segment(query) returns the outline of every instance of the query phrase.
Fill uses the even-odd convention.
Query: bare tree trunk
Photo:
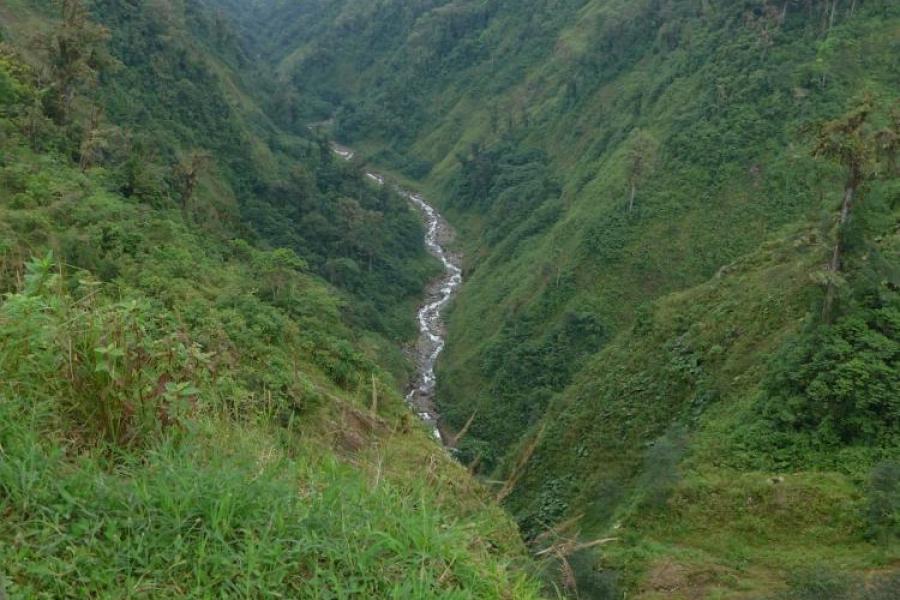
[[[86,172],[93,164],[93,154],[95,150],[100,122],[102,115],[102,111],[95,105],[92,110],[89,122],[80,149],[80,155],[79,166],[82,173]]]
[[[634,205],[636,194],[636,183],[632,182],[631,187],[628,210],[629,213],[632,212]]]
[[[836,9],[839,0],[832,0],[831,11],[829,20],[828,29],[826,35],[827,36],[830,32],[834,25]]]
[[[843,227],[849,219],[852,208],[852,204],[855,193],[855,185],[848,185],[845,191],[838,223],[836,238],[829,267],[831,273],[836,274],[840,272],[842,267],[842,255]],[[832,317],[832,311],[836,293],[836,286],[834,280],[830,279],[827,287],[825,301],[823,307],[823,318],[826,322],[830,322]]]
[[[498,494],[496,498],[496,502],[501,502],[507,498],[515,488],[521,475],[541,441],[546,427],[546,422],[529,443],[528,443],[520,454],[517,462],[504,486]]]
[[[838,226],[837,237],[830,266],[830,270],[835,273],[841,270],[842,229],[848,220],[852,206],[852,202],[855,192],[855,188],[851,185],[846,188],[842,205]]]
[[[840,217],[839,223],[841,226],[845,224],[849,218],[855,193],[856,186],[851,184],[845,190]]]
[[[474,421],[478,411],[476,410],[470,417],[465,424],[461,431],[453,437],[452,441],[449,445],[453,448],[458,447],[459,442],[463,439],[470,429]]]

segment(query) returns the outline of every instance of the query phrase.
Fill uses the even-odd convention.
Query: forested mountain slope
[[[482,488],[436,446],[405,408],[401,390],[410,369],[399,348],[414,333],[413,306],[434,266],[421,246],[422,224],[400,196],[366,183],[360,165],[334,159],[329,143],[301,130],[288,134],[268,117],[269,79],[226,14],[201,1],[105,2],[15,0],[0,4],[0,523],[0,596],[14,598],[303,597],[537,597],[537,586],[523,573],[524,549],[509,520]]]
[[[899,281],[897,148],[900,89],[900,7],[894,1],[468,0],[419,2],[334,0],[314,3],[275,0],[261,4],[266,28],[260,48],[299,97],[318,96],[324,119],[333,109],[335,134],[401,176],[419,180],[455,224],[467,259],[466,284],[453,309],[446,355],[439,370],[439,405],[448,424],[460,429],[474,415],[459,452],[493,480],[506,481],[499,491],[538,550],[556,535],[617,540],[561,560],[564,583],[570,566],[584,595],[603,597],[615,586],[651,597],[760,596],[794,584],[796,598],[821,584],[832,597],[854,597],[840,577],[895,570],[897,559]]]
[[[900,187],[896,162],[900,141],[900,5],[889,0],[158,0],[148,2],[7,0],[0,4],[0,532],[0,589],[12,597],[537,597],[541,590],[528,571],[541,571],[544,594],[587,598],[893,598],[900,594]],[[457,228],[467,281],[452,310],[437,399],[448,430],[464,430],[455,454],[483,485],[429,441],[401,399],[411,367],[400,348],[414,336],[414,305],[436,267],[422,248],[420,221],[398,194],[366,182],[362,162],[335,160],[328,140],[308,129],[313,123],[430,196]],[[517,521],[532,561],[497,499]]]

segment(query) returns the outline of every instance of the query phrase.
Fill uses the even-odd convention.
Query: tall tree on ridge
[[[89,18],[89,11],[82,0],[59,0],[62,20],[58,26],[48,34],[41,36],[37,39],[38,46],[46,53],[49,66],[50,83],[52,93],[47,96],[45,102],[45,111],[59,124],[67,124],[71,118],[72,106],[80,90],[95,85],[102,70],[114,64],[114,61],[107,52],[105,45],[111,35],[105,27],[93,23]]]
[[[827,159],[844,167],[846,171],[841,205],[836,224],[834,244],[828,268],[830,274],[823,311],[823,319],[831,321],[837,286],[837,277],[842,270],[842,259],[845,227],[851,218],[853,210],[866,183],[881,176],[885,168],[891,169],[895,167],[894,160],[900,141],[897,129],[898,116],[896,109],[892,115],[892,121],[885,129],[875,131],[871,125],[871,117],[876,108],[872,94],[866,94],[849,112],[822,125],[819,131],[813,151],[815,157]]]
[[[628,212],[632,212],[634,205],[638,188],[644,177],[653,169],[658,149],[658,142],[648,132],[641,130],[637,130],[634,135],[628,153],[627,159],[628,181],[630,189]]]
[[[181,209],[186,215],[191,200],[193,197],[201,175],[209,168],[212,158],[208,153],[194,149],[186,155],[175,165],[173,176],[176,189],[179,195]]]

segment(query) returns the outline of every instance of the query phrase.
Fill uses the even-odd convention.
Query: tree
[[[122,145],[122,137],[121,132],[118,128],[110,126],[103,126],[103,108],[94,105],[84,133],[80,149],[79,167],[84,173],[111,151],[115,149],[115,141]]]
[[[203,151],[193,150],[185,156],[175,165],[173,174],[174,184],[179,196],[180,204],[182,211],[186,212],[189,204],[194,194],[199,181],[200,176],[209,168],[212,158],[209,154]]]
[[[14,112],[14,107],[30,94],[28,88],[23,82],[33,78],[27,77],[27,73],[20,65],[13,54],[0,46],[0,115],[6,115]]]
[[[42,150],[48,136],[57,129],[51,118],[47,117],[39,99],[35,98],[33,102],[31,102],[23,109],[20,128],[22,133],[28,140],[32,149],[36,151]]]
[[[836,225],[835,240],[828,269],[830,273],[828,279],[826,297],[823,309],[823,317],[830,322],[839,276],[842,269],[842,254],[844,229],[851,217],[854,206],[865,183],[881,176],[885,168],[894,168],[894,158],[898,147],[897,116],[895,111],[891,123],[883,130],[875,130],[871,125],[871,118],[875,108],[873,97],[867,93],[850,111],[838,118],[821,125],[813,151],[814,157],[827,159],[840,165],[846,170],[841,206]]]
[[[372,271],[375,256],[382,250],[382,237],[381,228],[384,218],[383,214],[379,212],[365,209],[355,200],[347,198],[341,198],[338,202],[338,211],[345,228],[346,246],[353,249],[360,258],[365,258],[368,264],[368,272]]]
[[[868,513],[869,537],[876,540],[885,545],[900,536],[900,462],[886,461],[876,465],[871,472],[867,493],[868,505]]]
[[[814,433],[821,444],[852,444],[889,447],[896,447],[896,433],[900,424],[900,399],[895,392],[900,386],[900,307],[886,306],[839,317],[833,324],[818,325],[808,335],[800,336],[789,344],[773,359],[768,377],[763,382],[766,398],[763,408],[768,417],[782,430]]]
[[[274,301],[280,301],[294,296],[296,278],[294,274],[307,271],[309,267],[306,261],[299,257],[292,249],[279,248],[269,252],[261,253],[254,257],[254,265],[256,274],[264,285],[264,291]]]
[[[897,161],[897,155],[900,150],[900,104],[894,106],[890,114],[888,126],[876,132],[875,139],[877,146],[877,150],[884,159],[884,170],[888,176],[900,174],[900,166]]]
[[[282,123],[288,127],[296,127],[301,118],[300,108],[302,105],[302,99],[295,89],[289,86],[281,86],[276,92],[272,101],[275,117]]]
[[[290,185],[290,189],[293,196],[292,203],[299,213],[306,207],[312,206],[316,198],[318,190],[315,175],[305,165],[299,164],[291,168],[289,181]]]
[[[45,98],[45,108],[50,116],[60,125],[69,122],[73,103],[79,91],[96,84],[100,72],[114,62],[106,50],[106,43],[110,36],[107,29],[90,21],[88,9],[82,0],[59,0],[62,20],[58,26],[48,34],[39,37],[37,41],[39,47],[46,53],[51,83],[51,93]]]
[[[345,288],[352,289],[355,283],[361,274],[358,264],[350,258],[342,257],[327,260],[324,266],[324,271],[330,283]]]
[[[132,137],[127,144],[127,157],[121,167],[122,184],[120,189],[123,195],[128,198],[134,197],[147,202],[155,202],[162,197],[165,186],[165,169],[159,163],[155,145],[139,137]]]
[[[658,143],[655,138],[645,131],[637,129],[632,137],[627,157],[627,171],[630,190],[628,212],[632,212],[638,188],[647,174],[654,168],[658,149]]]

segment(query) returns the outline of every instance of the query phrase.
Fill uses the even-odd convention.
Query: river
[[[421,214],[425,225],[425,244],[428,251],[443,264],[444,273],[427,286],[424,302],[418,310],[417,319],[419,334],[415,347],[416,374],[406,398],[408,404],[428,426],[437,440],[448,443],[440,429],[440,418],[435,405],[436,379],[435,366],[446,344],[445,310],[462,283],[461,256],[448,250],[448,245],[454,237],[453,229],[437,210],[420,195],[395,186],[395,191],[408,200]],[[334,152],[345,160],[352,160],[355,155],[353,150],[333,143]],[[385,185],[385,177],[373,171],[366,170],[366,176],[378,185]]]

